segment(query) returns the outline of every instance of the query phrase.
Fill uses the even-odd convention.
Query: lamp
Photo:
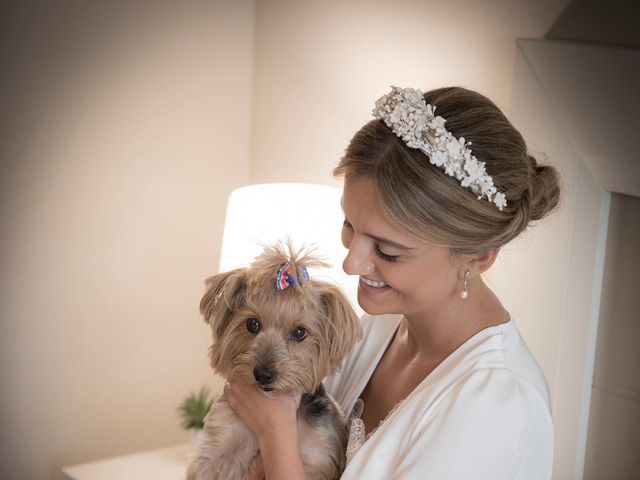
[[[357,277],[346,275],[341,267],[346,251],[341,242],[341,233],[343,214],[340,204],[341,190],[336,187],[321,185],[297,183],[272,183],[245,186],[234,190],[231,194],[228,201],[219,268],[220,272],[247,266],[262,250],[264,244],[272,244],[288,235],[297,249],[304,244],[317,246],[319,255],[327,259],[332,266],[328,269],[310,269],[310,276],[331,281],[341,287],[350,300],[358,315],[363,313],[357,303]]]

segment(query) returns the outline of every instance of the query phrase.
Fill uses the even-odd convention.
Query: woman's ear
[[[473,274],[478,275],[484,272],[490,268],[494,263],[497,258],[500,248],[496,248],[480,254],[476,254],[470,255],[466,258],[466,262],[467,267]]]

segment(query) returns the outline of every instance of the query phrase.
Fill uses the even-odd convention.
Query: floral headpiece
[[[457,139],[445,128],[445,119],[434,114],[436,108],[426,103],[420,90],[392,87],[392,91],[376,101],[373,113],[376,118],[381,119],[410,147],[422,151],[429,157],[430,163],[442,169],[448,175],[457,179],[463,187],[470,189],[480,199],[485,198],[502,210],[507,204],[505,196],[495,188],[492,177],[487,174],[484,163],[477,160],[468,147],[472,142],[465,142],[464,136]]]

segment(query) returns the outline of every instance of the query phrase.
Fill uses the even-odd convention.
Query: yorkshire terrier
[[[297,415],[301,454],[307,478],[317,480],[338,479],[344,469],[347,434],[344,416],[336,402],[324,391],[322,380],[337,371],[342,361],[362,335],[359,319],[344,294],[334,285],[308,276],[307,267],[328,267],[308,249],[294,250],[289,241],[267,247],[250,266],[215,275],[206,280],[206,291],[200,303],[200,311],[212,330],[213,343],[209,351],[212,369],[228,380],[235,380],[257,385],[268,396],[273,392],[302,393]],[[238,480],[245,479],[259,453],[258,439],[232,410],[223,395],[216,401],[204,421],[203,435],[188,468],[187,480]]]

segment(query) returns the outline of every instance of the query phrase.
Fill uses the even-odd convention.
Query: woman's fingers
[[[289,393],[271,393],[268,397],[255,385],[246,385],[241,382],[230,382],[225,384],[224,391],[227,401],[234,411],[252,431],[260,437],[261,433],[275,429],[284,425],[288,427],[296,425],[297,411],[301,395],[293,395]]]

